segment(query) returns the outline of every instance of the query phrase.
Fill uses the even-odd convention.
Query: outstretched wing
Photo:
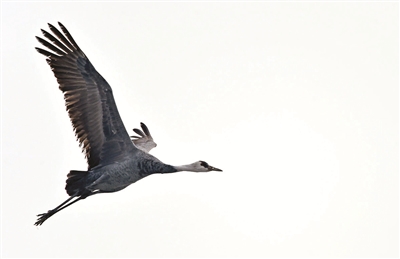
[[[65,27],[60,23],[58,23],[63,33],[49,23],[49,28],[56,37],[42,29],[42,33],[49,41],[36,37],[40,43],[49,49],[49,51],[40,48],[36,48],[37,51],[47,57],[46,61],[50,66],[59,84],[59,88],[63,92],[67,111],[71,120],[75,133],[87,160],[89,169],[95,167],[115,162],[123,158],[133,151],[138,149],[132,143],[120,117],[115,103],[110,85],[106,81],[96,70],[83,52],[76,43]]]
[[[158,145],[154,142],[154,141],[147,126],[143,123],[139,124],[141,125],[142,130],[135,128],[133,130],[135,133],[139,135],[140,136],[131,136],[131,138],[136,147],[147,153],[152,149]]]

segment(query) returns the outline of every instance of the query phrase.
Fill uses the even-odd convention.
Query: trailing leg
[[[90,191],[88,190],[83,193],[78,194],[80,193],[77,192],[65,201],[55,208],[45,213],[39,214],[38,213],[38,218],[34,225],[38,226],[43,224],[44,222],[45,221],[53,215],[62,210],[66,208],[80,200],[84,199],[95,194],[102,193],[100,190]],[[76,198],[75,199],[75,200],[72,199]]]
[[[81,197],[83,196],[73,195],[61,204],[55,208],[45,213],[40,214],[36,215],[38,216],[38,218],[34,225],[39,226],[43,224],[46,220],[56,213],[71,205],[80,200],[84,198]],[[75,200],[72,199],[76,198]],[[69,201],[73,200],[72,202]],[[87,197],[86,195],[85,199]]]

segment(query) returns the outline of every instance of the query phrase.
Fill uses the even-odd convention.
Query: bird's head
[[[209,165],[209,164],[203,161],[198,161],[191,164],[184,165],[180,166],[173,166],[176,170],[177,171],[182,171],[197,172],[201,172],[218,171],[222,171],[222,170]]]
[[[200,160],[200,161],[195,162],[193,165],[197,172],[202,172],[217,171],[221,171],[222,173],[222,170],[209,165],[207,162],[203,161]]]

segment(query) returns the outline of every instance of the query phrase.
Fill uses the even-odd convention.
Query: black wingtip
[[[148,137],[151,137],[151,134],[147,126],[142,122],[140,124],[143,131]]]
[[[134,128],[133,130],[134,132],[142,137],[145,137],[145,135],[140,129]]]
[[[48,58],[49,58],[49,57],[54,59],[60,56],[56,55],[55,54],[48,51],[42,49],[38,47],[35,47],[36,51],[45,56]],[[51,60],[49,59],[47,59],[47,63],[49,63],[50,65]]]
[[[65,27],[62,23],[58,21],[58,25],[62,28],[66,28]]]

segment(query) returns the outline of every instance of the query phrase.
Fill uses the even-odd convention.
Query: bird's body
[[[153,156],[140,150],[138,150],[130,156],[123,160],[97,168],[95,167],[88,171],[72,171],[70,179],[74,177],[79,178],[81,174],[83,177],[81,182],[73,182],[72,180],[70,185],[67,179],[67,185],[66,187],[68,194],[73,195],[76,191],[80,194],[88,191],[92,192],[98,190],[102,192],[115,192],[123,189],[139,180],[156,172],[159,173],[168,173],[177,172],[177,170],[172,166],[163,163]]]
[[[141,129],[133,129],[139,136],[129,136],[119,115],[110,86],[103,77],[99,74],[64,26],[59,22],[62,33],[49,23],[49,27],[55,36],[43,30],[44,35],[51,43],[37,36],[38,41],[53,52],[38,48],[36,48],[39,53],[45,55],[64,95],[66,107],[78,140],[86,157],[88,165],[88,171],[71,170],[66,181],[66,190],[70,198],[54,209],[40,215],[35,225],[40,225],[54,214],[80,200],[98,193],[107,193],[119,191],[147,176],[156,173],[171,173],[181,171],[206,172],[222,170],[209,166],[205,161],[198,161],[191,164],[180,166],[167,165],[148,153],[156,145],[146,125],[141,122]]]

